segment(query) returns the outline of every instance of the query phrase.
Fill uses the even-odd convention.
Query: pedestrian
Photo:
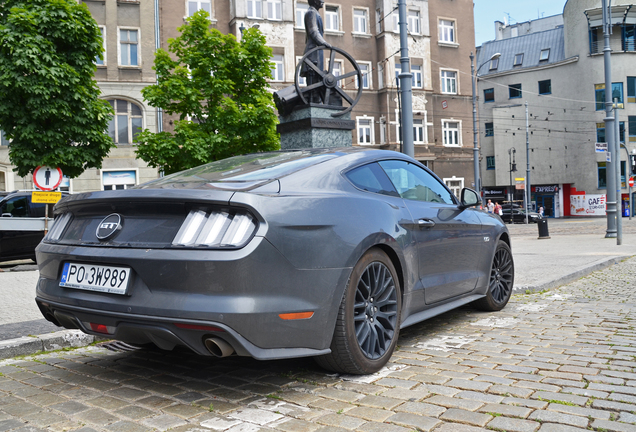
[[[503,214],[502,207],[497,201],[495,204],[494,211],[497,215],[502,216]]]
[[[489,198],[487,205],[487,212],[490,213],[494,213],[495,206]]]
[[[541,205],[538,212],[540,217],[543,218],[544,216],[544,209]]]

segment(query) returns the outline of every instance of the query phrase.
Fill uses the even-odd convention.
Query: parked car
[[[500,310],[509,302],[515,273],[508,230],[499,218],[474,209],[480,200],[476,192],[464,188],[458,200],[440,179],[420,163],[398,152],[357,148],[269,152],[230,158],[171,175],[127,190],[93,192],[70,196],[56,204],[56,223],[36,251],[40,273],[36,300],[44,316],[54,324],[135,344],[152,343],[167,351],[181,344],[202,355],[226,356],[232,354],[267,359],[313,356],[325,369],[364,375],[379,370],[390,358],[402,328],[468,303],[485,310]]]
[[[512,217],[513,223],[526,223],[526,214],[525,209],[519,208],[512,208],[514,209],[507,208],[503,208],[501,218],[505,223],[510,223]],[[535,212],[528,212],[528,223],[538,223],[539,220],[541,220],[541,216]]]
[[[0,213],[2,220],[6,222],[9,218],[13,218],[10,223],[3,223],[0,220],[0,261],[5,261],[23,259],[35,259],[35,249],[42,239],[44,235],[44,223],[41,224],[41,229],[34,229],[34,224],[28,219],[37,218],[44,218],[46,204],[33,203],[31,200],[32,191],[14,191],[12,192],[0,192]],[[51,216],[53,215],[52,206],[50,206]]]

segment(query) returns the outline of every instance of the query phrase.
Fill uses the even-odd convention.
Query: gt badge
[[[102,220],[99,224],[96,231],[96,237],[100,240],[106,240],[114,236],[117,232],[121,230],[122,226],[122,219],[119,214],[113,213]]]

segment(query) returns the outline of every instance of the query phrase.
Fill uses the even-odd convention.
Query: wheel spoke
[[[336,79],[339,80],[345,79],[353,76],[357,75],[357,71],[353,71],[351,72],[337,76]]]
[[[324,103],[327,104],[329,104],[329,100],[331,91],[331,88],[327,87],[326,87],[324,99]]]
[[[307,58],[306,57],[304,61],[306,65],[307,65],[311,68],[322,77],[324,77],[325,73],[325,72],[319,69],[312,61]]]
[[[354,100],[343,90],[338,86],[334,87],[334,88],[349,104],[353,105]]]
[[[324,84],[322,82],[318,82],[305,87],[301,87],[300,89],[302,93],[305,93],[320,87]]]
[[[332,73],[333,72],[333,68],[335,57],[336,51],[332,49],[330,53],[329,64],[329,68],[328,73]]]

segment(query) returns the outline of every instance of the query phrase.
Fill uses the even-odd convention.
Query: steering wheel
[[[305,94],[313,90],[317,90],[324,86],[325,90],[324,101],[327,102],[333,90],[342,97],[350,106],[336,113],[332,114],[332,117],[339,117],[351,111],[360,99],[362,92],[362,73],[357,63],[348,53],[341,49],[336,47],[328,48],[324,46],[319,46],[307,51],[296,67],[295,78],[295,85],[296,91],[303,103],[308,104]],[[354,69],[354,71],[338,76],[333,75],[333,68],[336,53],[339,53],[349,61]],[[321,77],[320,81],[304,87],[299,86],[300,72],[303,64],[305,64]],[[308,57],[308,56],[318,50],[329,50],[329,67],[327,71],[320,70]],[[353,76],[357,76],[359,84],[355,98],[350,97],[340,86],[339,82]]]

